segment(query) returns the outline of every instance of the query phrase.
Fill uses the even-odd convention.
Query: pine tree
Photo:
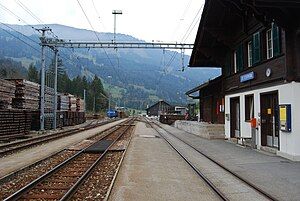
[[[36,68],[33,63],[31,63],[28,69],[27,78],[28,80],[34,82],[39,83],[39,74]]]

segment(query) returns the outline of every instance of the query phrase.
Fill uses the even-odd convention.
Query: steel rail
[[[180,157],[184,159],[191,168],[195,171],[197,175],[201,177],[205,182],[220,198],[225,201],[229,201],[229,199],[213,184],[198,168],[192,164],[192,162],[188,160],[188,158],[183,155],[166,137],[154,127],[151,123],[157,125],[153,122],[150,123],[148,120],[148,123],[159,135],[163,137],[166,142],[178,153]]]
[[[33,167],[43,162],[44,161],[45,161],[54,156],[66,150],[67,149],[63,149],[63,150],[58,151],[45,158],[41,159],[37,161],[32,164],[29,164],[29,165],[22,168],[16,171],[4,176],[5,177],[0,178],[0,184],[1,184],[6,181],[11,177],[19,173],[20,172],[32,167]],[[99,133],[97,133],[94,135],[87,138],[87,139],[91,139],[96,136],[101,135],[101,134],[106,132],[114,128],[115,127],[109,127],[111,128],[107,128]]]
[[[71,135],[87,130],[90,130],[103,125],[116,121],[118,120],[114,120],[112,121],[108,121],[102,122],[95,124],[91,124],[87,125],[84,127],[72,129],[52,134],[45,135],[32,138],[25,140],[15,142],[5,145],[0,146],[0,150],[3,149],[0,152],[0,156],[6,155],[10,153],[22,150],[27,148],[33,146],[47,142],[51,141]]]
[[[6,201],[15,201],[19,199],[26,193],[36,186],[38,184],[49,177],[53,174],[60,170],[62,168],[66,166],[69,162],[74,160],[80,155],[85,152],[85,150],[93,145],[94,143],[81,150],[74,155],[69,158],[58,165],[56,166],[52,169],[41,176],[22,188],[13,194],[3,200]],[[120,126],[123,122],[119,124],[114,126],[114,127],[118,127],[117,129],[112,131],[101,137],[97,142],[102,139],[103,139],[111,134],[117,130],[121,128],[121,126]]]
[[[120,134],[118,136],[109,146],[101,155],[93,164],[77,181],[67,192],[60,200],[61,201],[65,201],[71,198],[71,197],[85,180],[88,178],[93,171],[94,169],[100,162],[107,153],[109,150],[116,142],[118,140],[126,133],[131,126],[130,124],[129,125],[125,125],[127,126],[124,131]],[[136,119],[131,119],[130,123],[131,121],[132,122]]]
[[[274,201],[278,201],[278,199],[266,192],[248,180],[242,177],[236,173],[232,171],[228,168],[226,167],[222,164],[198,149],[194,146],[190,144],[184,140],[176,136],[162,127],[158,124],[154,122],[151,122],[156,125],[175,138],[179,140],[190,147],[194,150],[199,153],[203,156],[211,161],[237,178],[245,183],[249,186],[256,190],[259,193],[269,199]]]

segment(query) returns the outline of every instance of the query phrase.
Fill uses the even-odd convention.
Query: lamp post
[[[122,15],[122,10],[113,10],[112,13],[114,16],[114,37],[113,42],[116,43],[116,15]]]

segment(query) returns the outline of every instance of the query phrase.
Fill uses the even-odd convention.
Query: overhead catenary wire
[[[41,24],[43,24],[42,20],[37,17],[28,7],[18,0],[15,0],[16,3],[21,7],[31,16],[35,19]]]
[[[32,28],[34,32],[32,33],[36,34],[37,29],[32,25],[31,25],[26,21],[20,17],[8,8],[2,4],[0,2],[0,8],[1,8],[5,11],[9,13],[11,15],[15,17],[18,21],[22,21],[24,23],[28,26]]]

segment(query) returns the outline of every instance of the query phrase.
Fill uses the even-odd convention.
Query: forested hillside
[[[171,103],[178,104],[186,104],[186,99],[184,93],[188,90],[202,83],[210,78],[217,76],[221,72],[217,69],[190,69],[186,67],[189,60],[189,56],[184,56],[184,71],[182,71],[182,61],[179,53],[170,51],[137,49],[120,49],[116,50],[112,49],[61,49],[60,52],[63,67],[68,76],[73,79],[79,76],[85,76],[87,81],[93,80],[96,74],[102,81],[105,88],[109,90],[112,94],[114,102],[119,105],[135,108],[143,108],[153,103],[159,99],[163,99]],[[28,69],[32,62],[39,70],[40,66],[40,49],[38,36],[30,27],[24,26],[16,26],[10,25],[16,30],[31,38],[30,40],[19,33],[2,26],[0,30],[0,56],[3,58],[9,58]],[[91,31],[78,29],[60,25],[49,25],[58,37],[67,40],[83,40],[87,41],[96,40],[94,35]],[[143,42],[130,36],[118,34],[116,38],[120,41],[128,41]],[[50,68],[53,56],[52,50],[47,50],[46,65]],[[111,33],[99,33],[100,40],[107,41],[113,38]],[[15,38],[18,37],[32,46],[29,46]]]

